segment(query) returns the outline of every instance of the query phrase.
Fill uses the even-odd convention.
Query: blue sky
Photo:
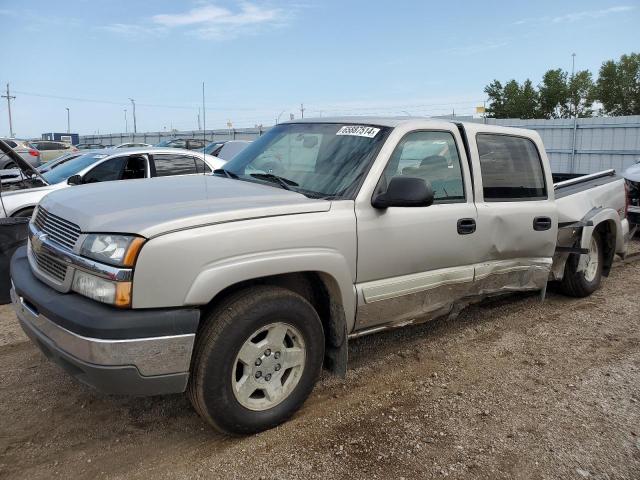
[[[571,53],[576,52],[576,69],[588,68],[596,73],[602,61],[640,50],[640,4],[639,0],[595,1],[476,1],[438,2],[399,0],[392,2],[353,0],[190,1],[148,0],[67,0],[63,3],[43,0],[0,0],[1,39],[7,64],[0,69],[0,86],[10,82],[17,99],[13,102],[14,130],[18,136],[38,136],[45,131],[66,131],[66,106],[71,110],[71,130],[82,134],[125,131],[124,108],[132,129],[130,97],[136,99],[138,131],[196,128],[202,81],[206,83],[207,128],[222,128],[230,119],[235,127],[272,124],[281,111],[283,120],[292,113],[299,117],[299,103],[304,102],[307,116],[354,114],[421,115],[468,114],[485,98],[483,87],[493,79],[530,78],[537,84],[546,69],[560,67],[571,70]],[[0,136],[9,133],[5,100],[0,105]]]

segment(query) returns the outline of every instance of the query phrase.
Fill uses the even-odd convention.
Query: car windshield
[[[92,153],[85,154],[66,162],[46,172],[42,175],[49,184],[55,184],[66,180],[71,176],[76,174],[85,168],[108,156],[107,154]]]
[[[391,129],[377,126],[329,123],[301,123],[297,124],[282,124],[274,127],[242,151],[229,162],[217,174],[248,181],[256,181],[299,192],[314,198],[351,198],[356,192],[364,176]]]

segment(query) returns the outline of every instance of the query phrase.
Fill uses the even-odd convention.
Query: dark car
[[[156,145],[158,147],[178,148],[192,150],[198,150],[202,149],[207,145],[207,141],[203,139],[191,138],[178,138],[166,140],[161,142]]]
[[[76,145],[76,148],[80,150],[85,150],[102,149],[106,148],[106,146],[101,144],[95,143],[81,143]]]

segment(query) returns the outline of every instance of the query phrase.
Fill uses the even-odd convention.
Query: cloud
[[[628,12],[634,10],[635,6],[617,6],[605,9],[577,12],[555,17],[551,20],[553,23],[574,22],[586,19],[595,19],[610,15],[612,14]]]
[[[286,25],[291,15],[279,8],[270,8],[247,2],[239,3],[239,8],[234,10],[210,4],[195,8],[183,13],[167,14],[158,14],[151,17],[151,22],[157,26],[172,29],[184,27],[192,27],[189,33],[204,38],[231,38],[236,37],[242,33],[256,33],[266,27],[276,27]]]
[[[515,25],[521,25],[537,23],[571,23],[589,19],[596,19],[615,14],[629,12],[635,10],[635,6],[620,5],[604,9],[584,11],[570,13],[554,17],[548,16],[536,18],[529,18],[521,19],[513,23]]]
[[[480,43],[464,46],[450,48],[445,51],[455,55],[460,55],[464,56],[473,55],[487,51],[496,49],[501,48],[508,45],[508,42],[504,41],[488,41]]]
[[[97,28],[119,36],[132,40],[139,40],[146,37],[154,37],[161,36],[167,33],[167,29],[162,27],[136,24],[115,23]]]

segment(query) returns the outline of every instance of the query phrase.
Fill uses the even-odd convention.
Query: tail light
[[[29,150],[29,155],[35,157],[39,157],[40,154],[38,150],[32,149]]]

